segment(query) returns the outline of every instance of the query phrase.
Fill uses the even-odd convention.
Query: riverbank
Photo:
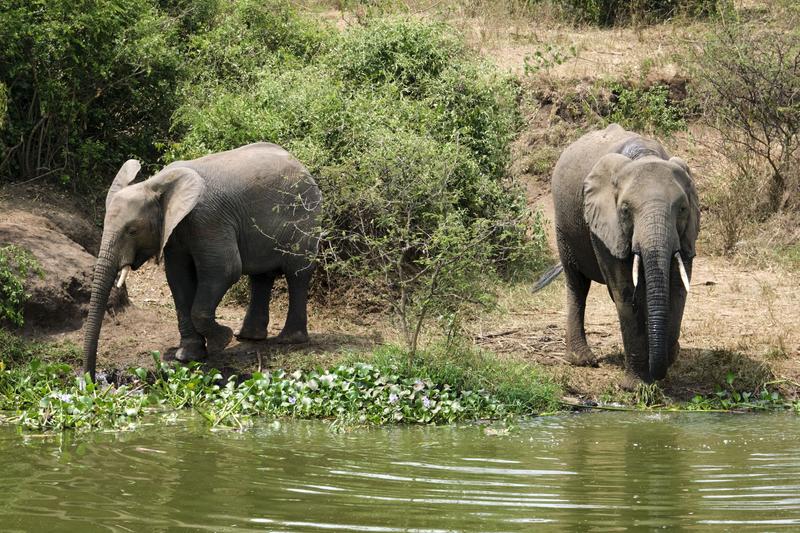
[[[634,407],[741,408],[758,398],[757,408],[786,408],[800,395],[800,342],[798,226],[793,212],[744,220],[735,207],[720,212],[720,201],[735,201],[719,185],[732,175],[733,165],[722,157],[696,100],[691,99],[693,56],[721,22],[714,19],[671,20],[649,26],[593,27],[490,10],[480,13],[454,1],[436,4],[443,9],[403,10],[402,20],[442,21],[456,28],[470,50],[465,56],[475,53],[511,76],[520,122],[503,182],[523,190],[530,211],[541,211],[551,245],[550,262],[555,262],[549,174],[561,150],[585,131],[618,120],[661,140],[669,151],[689,161],[701,197],[703,220],[691,291],[684,316],[680,356],[663,382],[628,392],[619,388],[624,374],[621,339],[615,309],[604,287],[593,285],[587,308],[587,334],[600,364],[595,368],[574,368],[564,361],[564,292],[562,280],[532,296],[528,281],[496,285],[496,305],[462,315],[457,348],[447,354],[452,366],[479,377],[456,384],[438,375],[436,383],[474,392],[503,386],[542,399],[526,413],[552,410],[554,404],[619,404]],[[50,243],[53,231],[64,245],[45,257],[48,280],[68,270],[55,291],[36,293],[46,313],[14,333],[41,344],[20,346],[27,355],[15,363],[26,364],[31,355],[66,363],[73,370],[80,368],[81,318],[88,300],[92,253],[96,253],[103,205],[68,195],[56,185],[16,184],[0,189],[0,220],[30,232],[35,221],[38,241]],[[289,347],[271,342],[233,342],[223,352],[211,355],[203,368],[220,370],[221,387],[229,375],[248,378],[258,373],[333,370],[341,365],[372,364],[387,372],[391,369],[375,362],[406,342],[385,300],[356,283],[345,289],[319,285],[309,303],[310,343]],[[173,301],[161,266],[147,264],[133,274],[105,320],[100,337],[99,367],[107,376],[128,378],[132,369],[160,370],[151,357],[155,350],[168,362],[179,342]],[[372,15],[309,0],[303,12],[341,31],[363,26]],[[780,8],[756,1],[736,4],[742,23],[781,27]],[[217,310],[219,322],[236,330],[246,310],[239,298],[230,294]],[[287,308],[285,284],[281,279],[274,290],[269,337],[279,333]],[[432,379],[424,374],[437,364],[424,361],[401,374],[405,380]],[[423,354],[442,349],[437,326],[422,338]],[[400,25],[387,32],[387,42],[415,27]],[[468,360],[478,354],[486,362],[481,371],[472,371]],[[732,239],[727,223],[743,219]],[[291,141],[316,154],[301,136]],[[398,14],[387,4],[377,16]],[[397,94],[384,103],[406,102]],[[365,112],[359,118],[372,125],[371,114]],[[64,261],[60,250],[70,250],[70,261]],[[58,309],[52,308],[55,296],[63,302]],[[293,95],[289,82],[279,89]],[[515,369],[508,377],[497,368]],[[245,97],[250,86],[236,87]],[[201,108],[196,117],[208,116]]]

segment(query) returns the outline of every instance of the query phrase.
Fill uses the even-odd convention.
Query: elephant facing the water
[[[584,322],[586,298],[592,281],[606,285],[617,310],[623,339],[628,377],[648,381],[662,379],[679,351],[679,332],[690,279],[700,220],[698,198],[688,166],[682,159],[670,156],[660,144],[613,124],[603,130],[588,133],[566,149],[556,164],[552,179],[557,243],[567,287],[567,316],[566,339],[567,357],[575,365],[594,365],[596,360],[586,341]]]
[[[175,358],[182,361],[203,359],[207,353],[223,349],[233,338],[231,329],[217,323],[214,312],[226,292],[244,273],[250,277],[250,303],[237,337],[256,340],[266,339],[269,301],[274,279],[281,274],[286,276],[289,294],[288,317],[278,340],[286,342],[304,342],[308,339],[306,303],[318,242],[318,218],[322,201],[319,189],[305,167],[279,146],[267,143],[257,143],[191,160],[174,162],[147,180],[131,185],[140,168],[138,161],[130,160],[123,165],[108,191],[101,248],[95,268],[90,305],[84,333],[85,370],[94,375],[99,334],[110,291],[119,272],[118,286],[122,285],[130,270],[136,270],[150,258],[163,259],[168,283],[172,293],[177,313],[180,342]]]

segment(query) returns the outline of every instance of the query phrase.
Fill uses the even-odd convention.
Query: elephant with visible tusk
[[[322,199],[319,189],[305,167],[280,146],[267,143],[257,143],[191,160],[174,162],[147,180],[131,185],[140,169],[139,161],[130,160],[121,167],[107,194],[103,235],[94,274],[90,304],[84,332],[85,371],[94,376],[99,335],[109,294],[116,278],[118,288],[123,285],[131,270],[136,270],[150,258],[163,259],[168,283],[172,293],[177,313],[180,342],[175,358],[182,361],[202,360],[209,351],[221,351],[231,340],[234,332],[216,322],[215,311],[226,291],[245,273],[250,279],[250,301],[241,329],[236,333],[239,338],[257,340],[266,339],[270,295],[275,276],[286,276],[289,293],[289,311],[279,341],[291,343],[307,341],[307,295],[319,239],[318,221]]]
[[[628,379],[649,381],[663,379],[679,350],[679,335],[686,296],[689,291],[696,240],[699,232],[700,212],[696,190],[687,164],[678,157],[670,157],[659,143],[612,124],[603,130],[588,133],[567,148],[557,162],[552,179],[557,243],[561,262],[545,279],[549,282],[558,268],[563,268],[567,289],[567,319],[566,338],[567,358],[575,365],[595,365],[596,360],[586,341],[584,322],[586,298],[592,281],[606,284],[617,309],[623,338]]]

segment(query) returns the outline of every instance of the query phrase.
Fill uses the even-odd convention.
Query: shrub
[[[173,39],[173,23],[148,0],[83,0],[77,2],[62,0],[8,0],[0,11],[0,47],[3,51],[3,60],[0,64],[0,80],[8,90],[7,125],[0,133],[0,175],[4,179],[29,179],[46,176],[56,177],[64,181],[77,180],[76,185],[96,185],[98,177],[112,171],[131,154],[155,156],[154,142],[165,137],[169,127],[170,110],[175,106],[174,89],[182,68]]]
[[[630,88],[616,82],[611,84],[612,96],[610,111],[608,118],[609,122],[616,122],[633,131],[669,135],[675,132],[686,128],[686,123],[683,117],[683,110],[669,100],[669,88],[660,84],[647,88],[639,86]]]
[[[743,180],[755,181],[757,190],[763,191],[756,199],[759,211],[769,214],[783,210],[800,208],[800,170],[797,165],[800,147],[800,34],[796,32],[779,32],[749,28],[745,26],[729,25],[708,40],[697,62],[698,95],[703,102],[706,124],[717,132],[721,140],[716,149],[735,167],[740,177],[730,179],[731,186]]]
[[[366,24],[348,31],[329,58],[332,66],[340,71],[345,80],[365,84],[394,83],[405,95],[419,95],[424,82],[439,75],[455,60],[456,61],[463,55],[464,49],[463,43],[448,26],[437,22],[426,22],[409,19],[371,19]]]
[[[326,47],[330,39],[325,27],[298,16],[288,0],[238,0],[223,3],[212,13],[207,31],[198,31],[190,35],[188,55],[190,68],[188,88],[197,83],[243,86],[254,81],[265,66],[280,72],[282,61],[306,61]]]
[[[187,85],[185,102],[175,115],[180,138],[170,147],[168,158],[191,157],[263,139],[283,145],[305,163],[316,177],[324,196],[322,262],[330,280],[354,282],[371,287],[396,313],[409,346],[415,351],[423,325],[435,317],[450,333],[457,328],[458,316],[470,308],[491,303],[491,284],[502,276],[541,265],[544,235],[529,221],[523,193],[505,180],[510,144],[519,122],[514,81],[468,55],[462,45],[445,26],[402,18],[371,20],[366,26],[353,28],[340,36],[328,33],[317,54],[309,56],[292,49],[266,50],[244,85],[232,79],[222,83],[200,77]],[[216,47],[226,48],[227,42],[213,42],[213,31],[202,37],[211,59]]]
[[[29,275],[37,275],[42,276],[42,272],[36,259],[29,251],[14,245],[0,246],[0,321],[5,320],[16,326],[23,326],[23,307],[28,298],[25,288],[25,284]]]

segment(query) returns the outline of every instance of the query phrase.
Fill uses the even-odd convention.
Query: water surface
[[[144,531],[187,530],[230,531],[510,531],[553,530],[612,531],[661,529],[702,530],[792,530],[800,528],[800,418],[790,415],[629,414],[601,413],[539,418],[505,435],[490,435],[481,427],[403,427],[332,433],[324,423],[300,422],[262,423],[246,433],[211,432],[197,420],[160,423],[129,433],[101,433],[47,437],[20,434],[15,428],[0,428],[0,526],[3,530],[52,531]]]

